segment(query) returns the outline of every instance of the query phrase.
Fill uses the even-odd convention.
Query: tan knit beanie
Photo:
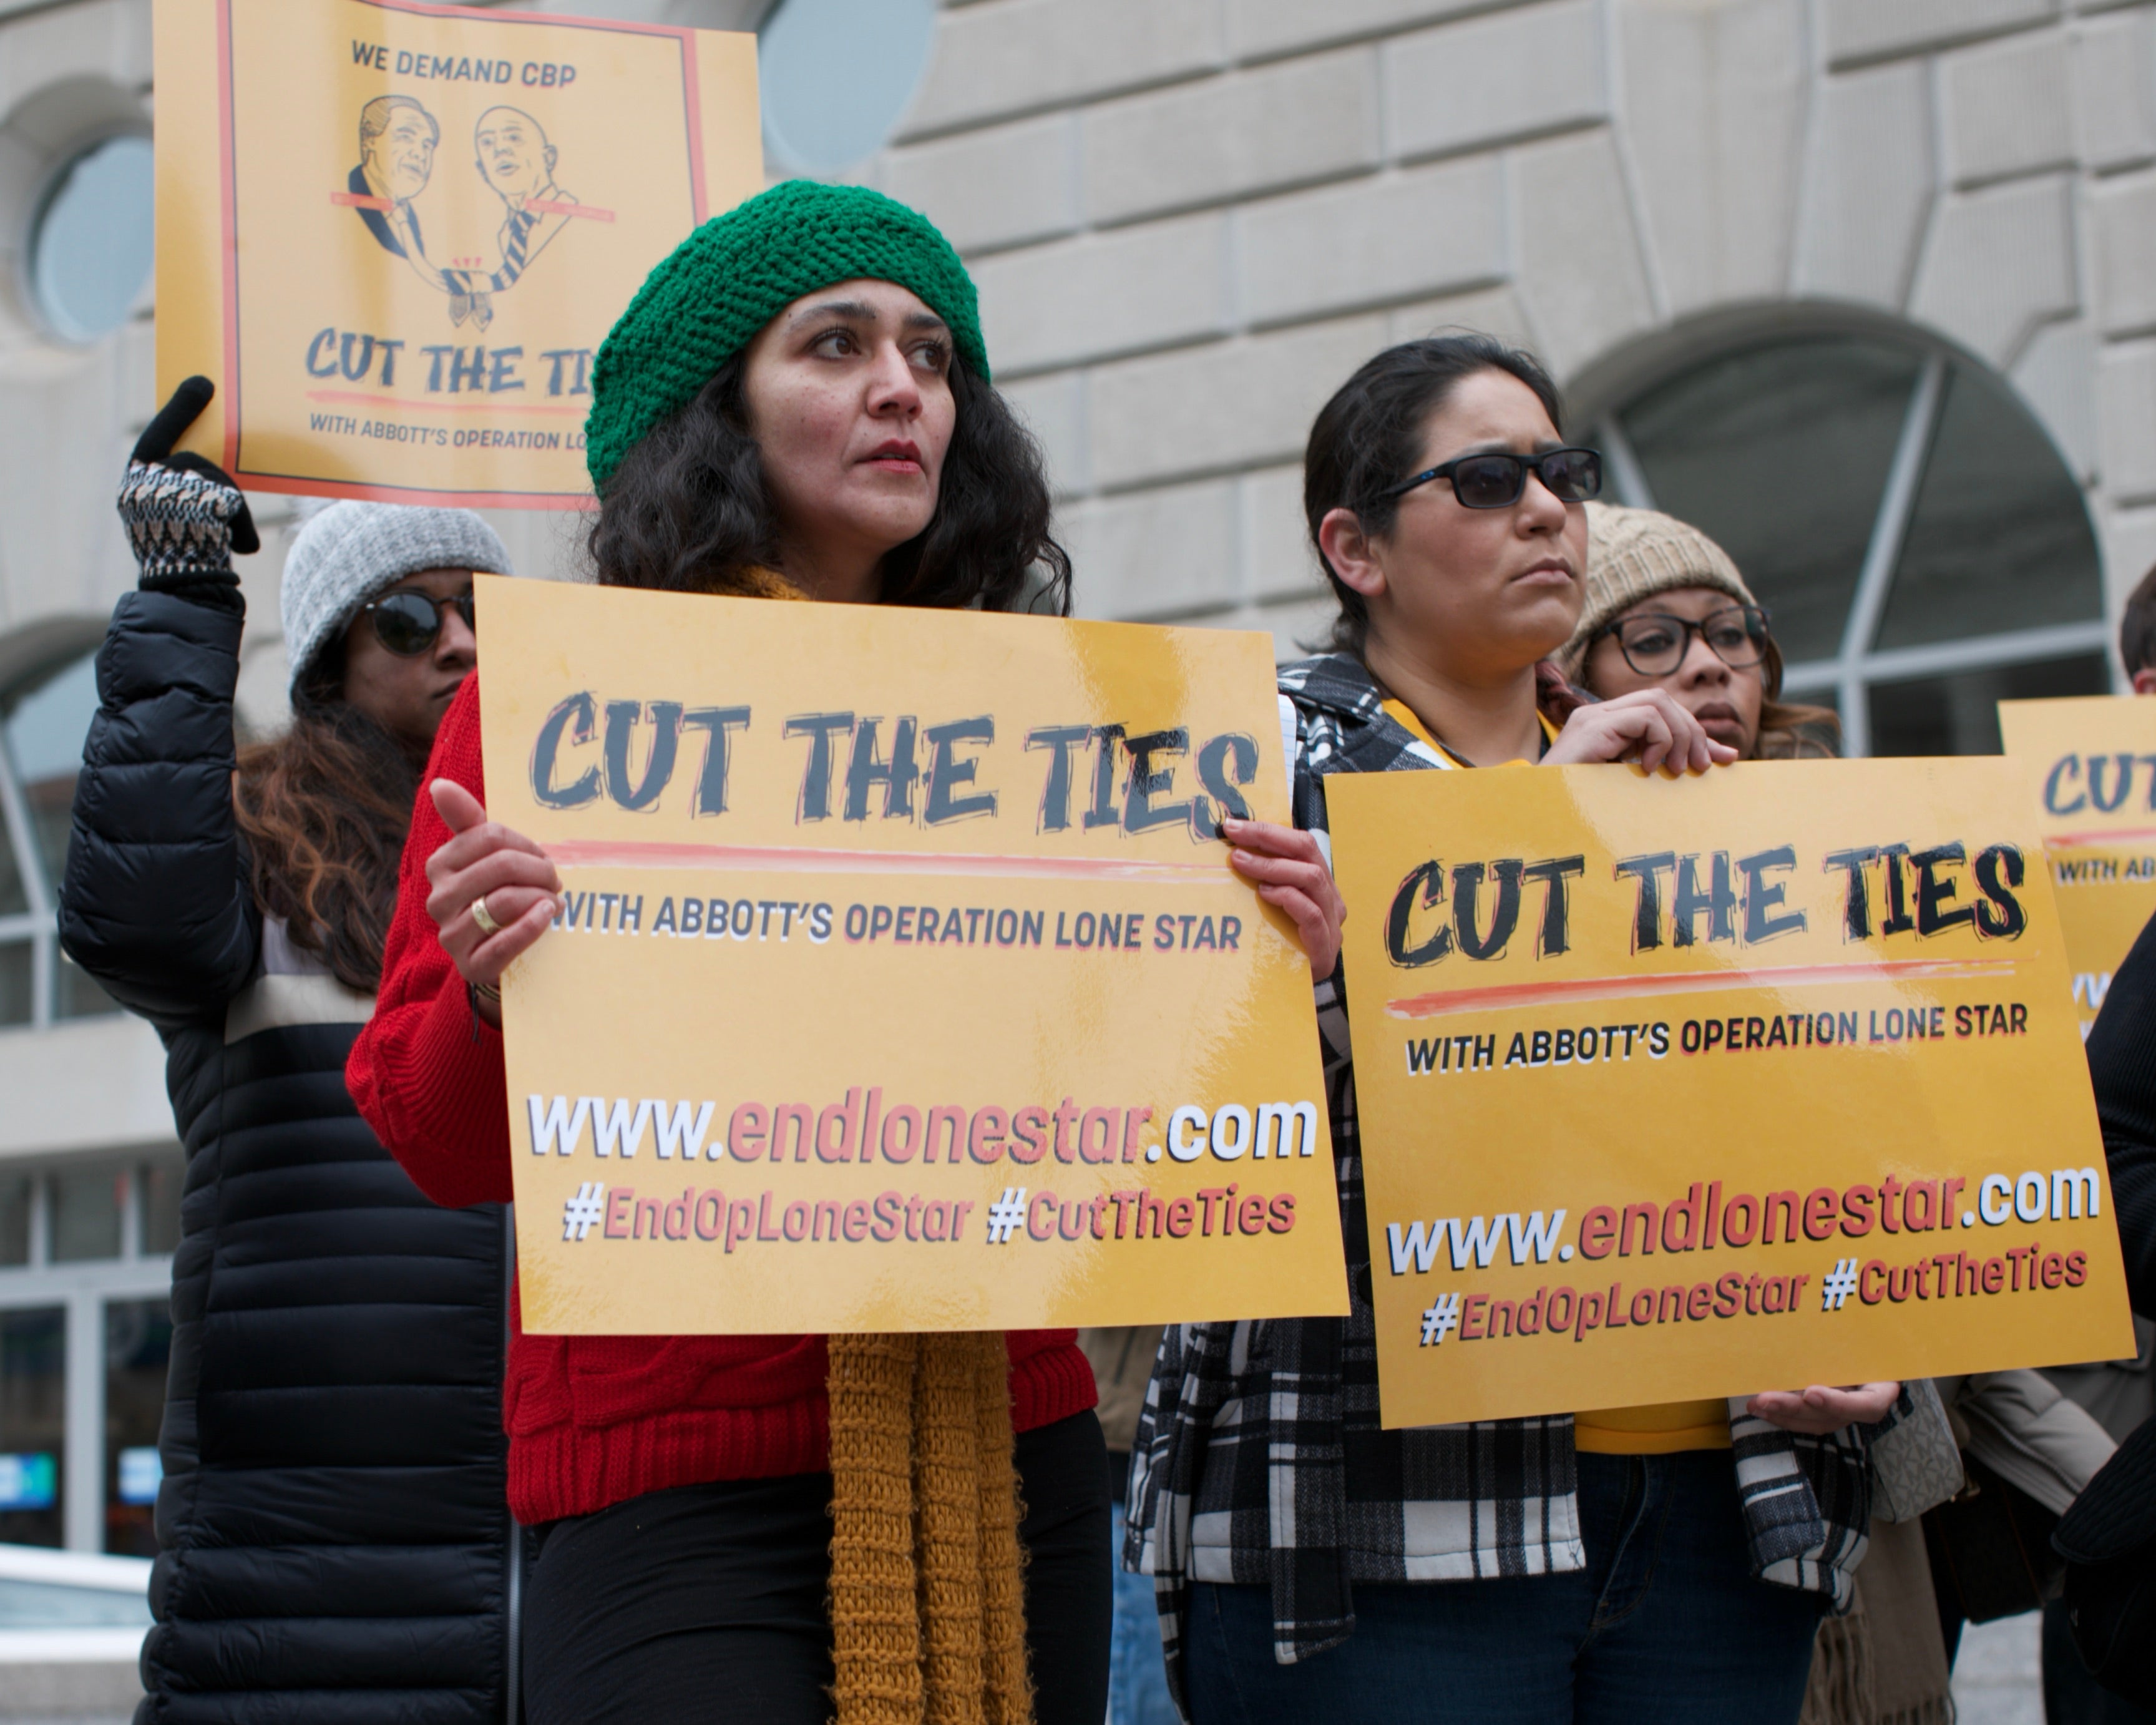
[[[1553,657],[1567,678],[1578,679],[1589,643],[1605,624],[1645,598],[1677,588],[1699,587],[1719,590],[1743,605],[1758,603],[1727,552],[1697,529],[1661,512],[1594,501],[1584,505],[1589,526],[1584,608],[1573,636]]]

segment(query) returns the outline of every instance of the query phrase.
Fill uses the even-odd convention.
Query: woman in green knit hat
[[[1091,1373],[1070,1330],[978,1336],[583,1337],[520,1332],[506,1363],[511,1507],[537,1541],[525,1601],[525,1707],[533,1722],[744,1719],[891,1725],[1098,1725],[1106,1708],[1111,1602],[1108,1481]],[[601,505],[588,543],[602,583],[796,600],[1066,612],[1070,565],[1050,535],[1050,501],[1039,452],[992,387],[970,279],[932,223],[873,191],[790,182],[703,225],[653,272],[597,356],[587,455]],[[555,916],[560,882],[538,845],[485,819],[475,676],[444,719],[408,847],[377,1015],[355,1048],[346,1076],[362,1111],[424,1191],[446,1204],[508,1199],[512,1193],[497,980]],[[1339,900],[1308,836],[1244,822],[1232,833],[1238,866],[1296,923],[1323,974],[1338,951]]]

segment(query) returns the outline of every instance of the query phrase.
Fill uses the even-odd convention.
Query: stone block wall
[[[2010,378],[2087,486],[2115,604],[2156,552],[2156,0],[947,0],[931,64],[896,142],[857,172],[943,223],[975,270],[998,377],[1048,449],[1086,614],[1267,628],[1285,652],[1321,631],[1331,609],[1301,536],[1297,461],[1315,408],[1358,362],[1388,341],[1460,323],[1525,341],[1590,398],[1642,343],[1681,351],[1687,321],[1824,300],[1909,321],[1970,351]],[[49,616],[101,612],[131,576],[108,507],[111,475],[152,404],[147,304],[138,322],[94,350],[59,349],[0,304],[0,639]],[[32,88],[68,77],[103,78],[148,105],[148,0],[48,0],[11,17],[0,0],[0,122]],[[513,550],[537,573],[574,565],[573,517],[502,516]],[[275,618],[275,557],[249,574],[255,618]],[[249,686],[274,713],[280,667],[265,660]],[[762,0],[724,0],[746,19]],[[10,166],[0,131],[0,200]]]
[[[1590,397],[1640,343],[1681,352],[1687,320],[1835,301],[1911,322],[1972,352],[2011,379],[2088,490],[2115,605],[2156,552],[2156,5],[2105,0],[948,0],[931,71],[897,140],[861,176],[926,209],[954,234],[976,273],[998,375],[1049,449],[1086,614],[1270,628],[1284,650],[1320,631],[1331,609],[1301,540],[1296,460],[1313,410],[1359,361],[1383,343],[1456,322],[1523,340]]]

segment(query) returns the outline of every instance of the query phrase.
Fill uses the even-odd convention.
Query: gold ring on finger
[[[482,895],[473,901],[470,909],[471,918],[485,937],[490,937],[501,932],[502,926],[492,916],[488,909],[485,896]]]

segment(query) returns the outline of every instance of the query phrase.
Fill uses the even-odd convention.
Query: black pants
[[[526,1591],[522,1639],[526,1714],[531,1725],[594,1725],[610,1721],[665,1725],[726,1717],[783,1725],[819,1725],[829,1718],[833,1663],[828,1609],[830,1476],[820,1474],[701,1485],[652,1492],[587,1517],[562,1519],[536,1532],[539,1548]],[[1019,1530],[1029,1558],[1024,1577],[1027,1630],[1039,1725],[1098,1725],[1106,1715],[1111,1618],[1111,1520],[1103,1437],[1091,1411],[1018,1436],[1014,1454],[1026,1512]]]
[[[2150,1725],[2156,1713],[2099,1686],[2083,1663],[2075,1645],[2065,1601],[2056,1599],[2043,1606],[2041,1625],[2041,1670],[2046,1725]]]

